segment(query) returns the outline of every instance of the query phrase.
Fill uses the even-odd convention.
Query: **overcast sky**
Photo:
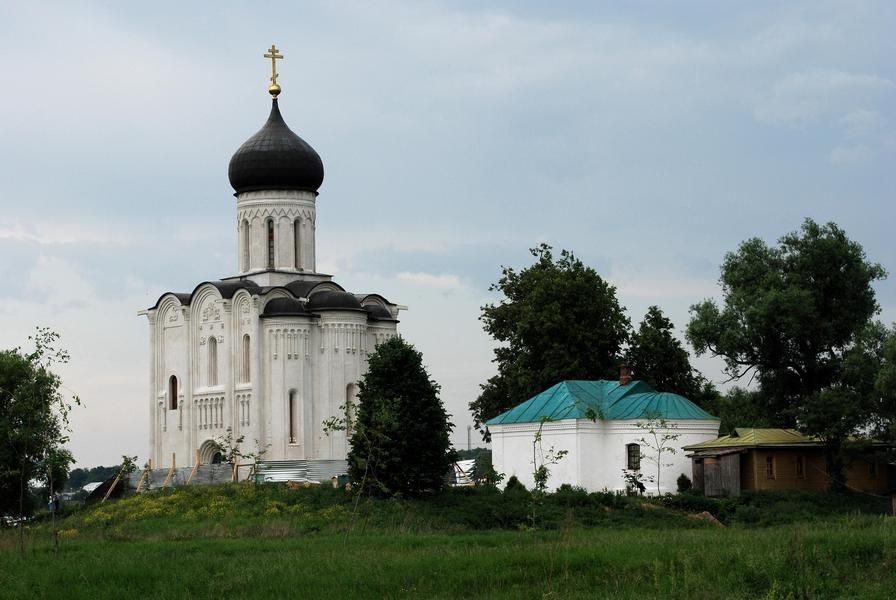
[[[145,459],[148,451],[148,325],[137,313],[166,291],[191,291],[197,283],[236,273],[235,201],[226,176],[229,157],[267,119],[269,62],[261,57],[272,42],[282,49],[280,106],[288,125],[319,151],[326,169],[317,214],[318,268],[354,292],[377,292],[408,308],[399,331],[421,351],[457,426],[452,440],[466,447],[467,405],[493,371],[491,343],[477,318],[502,265],[530,265],[527,249],[541,242],[572,250],[613,284],[635,324],[651,303],[661,306],[682,333],[690,304],[718,295],[718,267],[724,254],[752,235],[773,242],[808,218],[837,222],[876,261],[896,272],[894,185],[896,178],[896,2],[800,2],[510,2],[206,3],[160,2],[142,3],[2,2],[0,10],[0,348],[24,345],[37,324],[60,332],[73,360],[62,370],[66,390],[78,393],[87,406],[74,411],[72,449],[80,466],[116,463],[124,452]],[[896,320],[896,274],[876,287],[884,321]],[[716,362],[695,361],[712,380],[723,379]]]

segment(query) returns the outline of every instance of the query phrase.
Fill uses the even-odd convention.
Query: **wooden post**
[[[195,462],[192,470],[185,485],[189,485],[196,474],[200,466],[200,450],[196,448],[195,455]]]
[[[236,482],[238,479],[239,458],[238,457],[234,457],[233,473],[232,478],[232,482]]]
[[[149,472],[152,470],[152,460],[151,457],[148,461],[139,481],[136,489],[136,493],[141,493],[142,490],[148,477]]]
[[[119,471],[109,489],[108,489],[101,502],[101,504],[105,502],[110,496],[112,492],[121,479],[121,471]]]
[[[163,489],[167,487],[171,481],[175,470],[176,458],[176,454],[172,452],[172,462],[165,480],[163,485]]]

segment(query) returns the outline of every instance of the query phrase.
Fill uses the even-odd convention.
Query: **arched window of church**
[[[240,370],[240,381],[245,383],[250,381],[250,335],[244,334],[242,341],[242,352]]]
[[[218,382],[218,364],[217,341],[214,336],[209,336],[208,341],[208,386],[216,386]]]
[[[242,271],[245,272],[250,269],[250,253],[249,230],[249,221],[244,219],[241,224],[240,228],[241,242],[241,255]]]
[[[289,443],[293,444],[297,443],[297,420],[296,416],[297,406],[297,394],[295,390],[290,390],[288,398],[288,407],[289,439]]]
[[[169,379],[169,387],[168,392],[169,406],[170,410],[177,410],[178,406],[178,384],[176,376],[171,375]]]
[[[295,242],[296,268],[301,270],[302,266],[302,221],[297,219],[292,223],[293,239]]]
[[[267,269],[274,269],[275,261],[275,242],[274,223],[272,219],[267,219],[267,250],[268,254],[267,259]]]

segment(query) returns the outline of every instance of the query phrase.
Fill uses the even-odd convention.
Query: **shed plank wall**
[[[721,457],[720,472],[723,494],[731,496],[740,496],[740,454],[729,454]]]
[[[720,462],[718,458],[706,457],[704,460],[704,492],[706,496],[717,496],[722,494],[723,488],[722,484]]]
[[[704,470],[703,459],[692,460],[692,475],[693,485],[696,490],[703,491],[705,487],[704,482]]]

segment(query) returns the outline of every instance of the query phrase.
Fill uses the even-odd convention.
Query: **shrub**
[[[690,479],[683,473],[677,478],[677,491],[680,493],[688,491],[692,488],[692,483]]]

